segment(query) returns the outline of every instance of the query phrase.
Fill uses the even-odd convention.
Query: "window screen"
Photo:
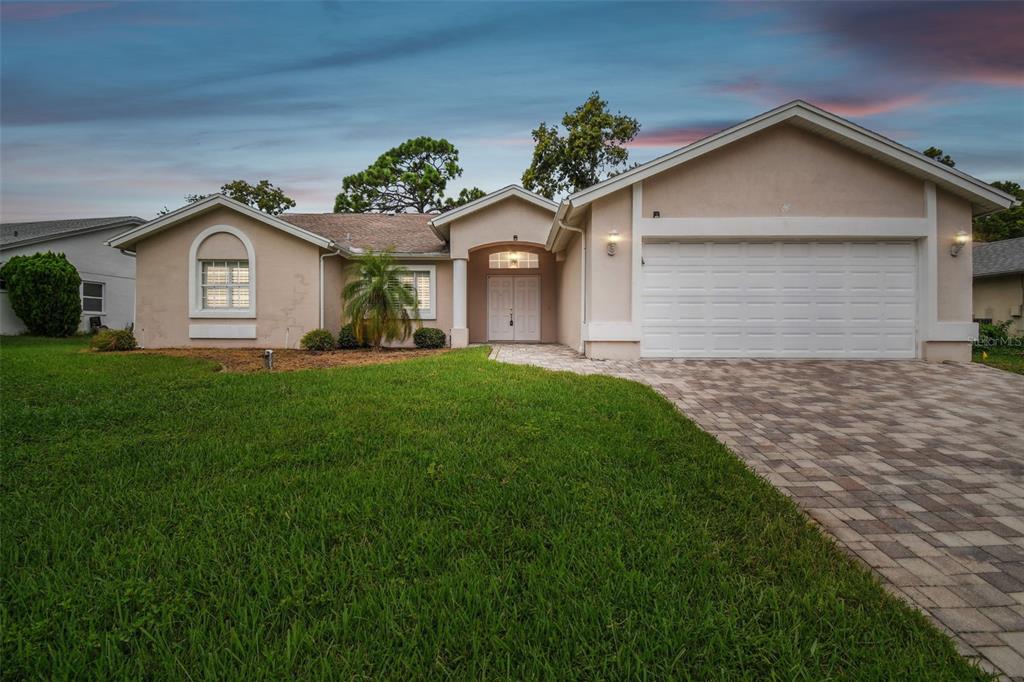
[[[104,312],[104,291],[105,287],[103,283],[93,282],[82,282],[82,310],[86,313],[100,313]]]
[[[202,307],[206,309],[245,309],[250,307],[250,282],[248,261],[203,261],[201,275],[202,301]]]

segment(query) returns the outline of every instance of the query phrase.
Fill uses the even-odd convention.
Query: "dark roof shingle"
[[[320,214],[284,213],[278,217],[301,228],[332,240],[338,244],[377,251],[390,248],[399,253],[446,253],[449,247],[433,231],[427,223],[435,214],[402,213],[393,215],[383,214],[330,213]]]
[[[976,242],[972,247],[974,275],[976,277],[1024,272],[1024,237],[993,242]]]
[[[71,219],[48,221],[9,223],[0,223],[0,245],[11,246],[25,242],[37,242],[90,231],[121,225],[128,226],[142,224],[144,220],[134,216],[119,216],[115,217],[77,219]]]

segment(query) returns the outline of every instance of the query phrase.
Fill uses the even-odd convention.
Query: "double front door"
[[[540,303],[540,276],[488,276],[488,341],[539,341],[541,308]]]

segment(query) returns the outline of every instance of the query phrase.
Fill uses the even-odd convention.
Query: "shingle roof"
[[[436,216],[431,214],[400,213],[395,215],[379,214],[331,213],[321,214],[284,213],[278,217],[301,228],[332,240],[341,245],[376,250],[390,248],[399,253],[439,253],[448,251],[448,245],[438,238],[428,224],[429,220]]]
[[[976,242],[973,246],[973,265],[975,277],[1024,272],[1024,237],[993,242]]]
[[[0,223],[0,245],[8,247],[25,243],[39,242],[116,226],[128,226],[142,224],[144,220],[134,216],[119,216],[115,217],[95,218],[13,223]]]

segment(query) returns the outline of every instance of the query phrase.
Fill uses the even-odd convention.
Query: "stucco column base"
[[[451,348],[463,348],[468,346],[468,328],[452,328],[450,334]]]
[[[640,358],[640,346],[639,342],[622,341],[587,341],[585,347],[585,355],[590,358],[595,359],[626,360],[634,360]]]
[[[923,343],[923,359],[928,362],[942,362],[946,361],[959,362],[970,362],[972,358],[972,344],[968,341],[929,341]]]

